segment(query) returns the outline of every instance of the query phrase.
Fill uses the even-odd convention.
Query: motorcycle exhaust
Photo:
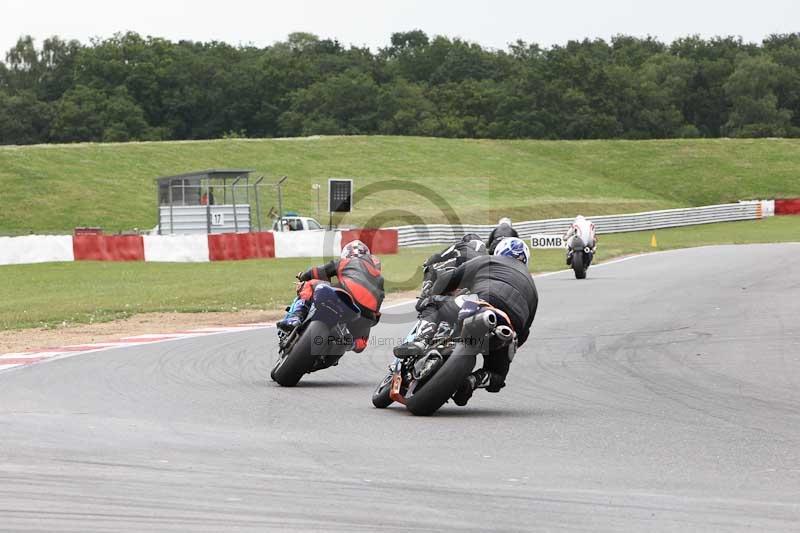
[[[480,312],[464,320],[462,325],[465,327],[471,327],[476,325],[480,325],[489,329],[493,329],[497,322],[496,314],[488,310],[483,312]]]
[[[489,328],[493,328],[497,323],[497,318],[495,313],[490,311],[486,311],[480,314],[475,318],[481,320],[484,325]]]
[[[505,343],[511,341],[514,336],[514,331],[510,327],[505,325],[502,325],[497,327],[494,331],[496,337]]]

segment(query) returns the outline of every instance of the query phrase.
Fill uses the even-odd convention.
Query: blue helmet
[[[527,265],[530,259],[530,251],[526,243],[521,239],[514,237],[502,239],[493,252],[495,256],[503,256],[515,258]]]

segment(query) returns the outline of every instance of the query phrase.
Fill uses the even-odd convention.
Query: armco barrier
[[[796,215],[800,214],[800,199],[775,199],[775,215]]]
[[[256,258],[270,258],[275,257],[275,242],[272,232],[254,232],[250,233],[233,233],[208,235],[208,253],[210,261],[229,260],[238,260]]]
[[[18,237],[0,237],[0,265],[23,264],[50,262],[74,261],[73,245],[71,236],[49,236],[31,235]]]
[[[144,261],[144,252],[143,237],[138,235],[116,235],[112,236],[102,235],[75,235],[72,239],[72,243],[75,260],[120,261]]]
[[[595,223],[598,234],[637,231],[731,221],[757,219],[765,216],[761,201],[748,201],[734,204],[726,204],[693,208],[674,209],[631,214],[589,217]],[[490,225],[469,225],[455,226],[438,224],[432,225],[403,226],[397,228],[399,246],[414,246],[449,243],[468,233],[475,233],[486,239],[494,226]],[[520,236],[526,239],[535,234],[564,234],[572,222],[572,218],[520,222],[513,225]]]
[[[356,230],[347,230],[341,232],[341,242],[344,244],[356,239],[360,240],[366,244],[372,253],[377,254],[396,254],[398,251],[398,231],[395,229],[360,229]]]

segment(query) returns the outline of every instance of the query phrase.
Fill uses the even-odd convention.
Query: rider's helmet
[[[579,214],[580,215],[577,215],[574,222],[576,223],[583,222],[586,220],[584,216]]]
[[[495,256],[502,256],[511,257],[528,265],[530,258],[530,251],[526,243],[521,239],[514,237],[502,239],[493,252]]]
[[[344,246],[342,248],[340,256],[343,259],[355,257],[360,256],[365,256],[370,255],[370,250],[362,241],[358,240],[353,240],[348,243]]]
[[[480,241],[482,240],[480,236],[474,233],[468,233],[462,237],[461,241],[467,243],[476,240]]]
[[[500,218],[497,225],[499,226],[506,225],[510,227],[512,227],[512,222],[510,218],[506,217],[501,217],[503,218]]]

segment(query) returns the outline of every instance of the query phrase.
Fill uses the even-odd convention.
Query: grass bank
[[[14,329],[107,321],[146,312],[173,312],[194,313],[248,309],[280,309],[293,296],[293,274],[316,262],[306,259],[282,259],[192,264],[126,263],[90,262],[0,266],[0,329]],[[800,241],[800,217],[777,217],[758,221],[724,223],[672,229],[600,236],[597,261],[634,253],[715,244]],[[421,277],[419,266],[432,252],[431,248],[403,249],[399,255],[382,257],[388,291],[414,290],[419,286]],[[531,271],[540,272],[565,269],[562,250],[534,250]],[[655,232],[658,248],[652,248],[649,241]]]
[[[154,177],[207,168],[252,168],[269,181],[285,174],[290,177],[284,188],[285,208],[313,215],[317,208],[312,183],[326,184],[329,177],[355,177],[358,192],[356,210],[341,223],[356,225],[394,225],[413,222],[446,222],[443,204],[451,206],[456,217],[466,223],[492,223],[502,214],[518,220],[570,216],[580,213],[595,215],[710,204],[753,198],[800,195],[800,182],[795,173],[800,164],[800,140],[741,139],[630,141],[496,141],[373,136],[369,137],[329,137],[281,140],[235,140],[0,147],[0,235],[64,232],[81,225],[100,226],[111,232],[136,228],[151,228],[156,225]],[[273,190],[265,189],[262,204],[264,212],[277,203]],[[327,205],[323,189],[322,210]]]

